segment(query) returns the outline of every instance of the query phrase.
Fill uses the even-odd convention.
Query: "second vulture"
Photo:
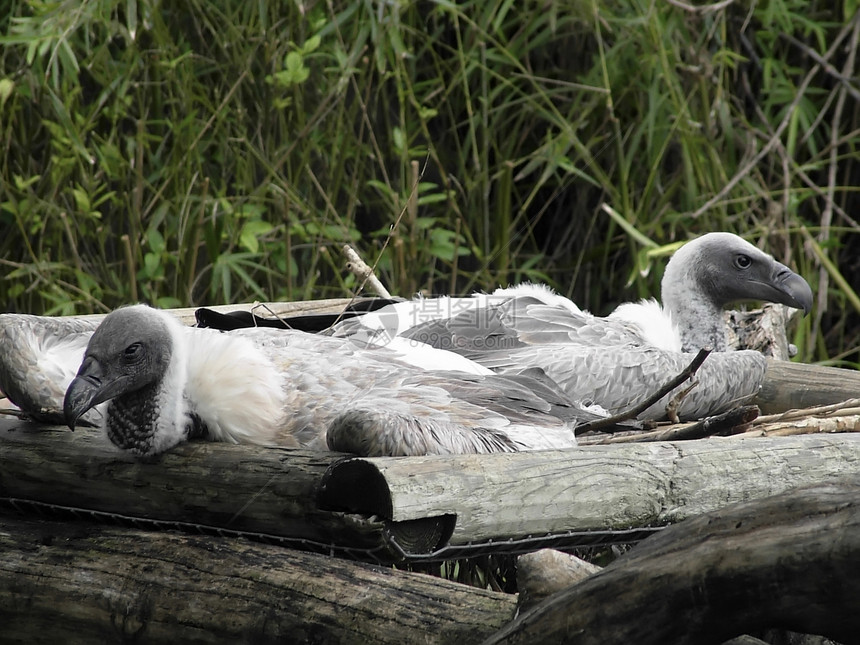
[[[806,280],[735,234],[710,233],[685,244],[669,260],[662,283],[663,305],[653,300],[623,305],[607,317],[594,316],[541,285],[524,285],[470,298],[418,300],[396,304],[336,326],[330,333],[385,344],[390,338],[406,337],[416,342],[456,352],[500,374],[511,375],[538,368],[563,388],[572,399],[617,413],[647,398],[691,362],[697,350],[706,347],[716,350],[697,371],[695,387],[682,399],[678,414],[681,419],[694,419],[720,413],[755,396],[766,372],[766,357],[754,351],[727,351],[723,308],[730,303],[743,300],[777,302],[809,312],[813,294]],[[671,393],[642,413],[640,419],[664,419]]]

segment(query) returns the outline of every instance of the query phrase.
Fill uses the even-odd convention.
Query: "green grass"
[[[781,0],[731,4],[717,12],[649,2],[331,2],[154,2],[150,0],[13,0],[0,9],[0,186],[0,297],[5,309],[55,314],[101,311],[138,299],[164,306],[346,296],[356,285],[339,254],[342,243],[352,242],[395,294],[464,292],[527,279],[548,281],[585,307],[604,314],[619,301],[657,293],[665,254],[675,242],[716,229],[739,232],[797,268],[821,295],[816,311],[796,328],[802,360],[860,364],[860,225],[860,99],[857,2]]]

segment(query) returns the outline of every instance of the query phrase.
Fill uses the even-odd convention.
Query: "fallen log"
[[[763,414],[779,413],[792,409],[834,404],[857,397],[860,392],[860,371],[769,359],[766,374],[759,393],[752,402],[760,407]]]
[[[624,532],[632,527],[658,527],[741,500],[771,495],[793,487],[860,473],[860,437],[857,433],[771,438],[716,438],[673,443],[623,444],[527,453],[363,459],[332,453],[199,442],[182,445],[150,463],[138,461],[115,449],[97,430],[75,430],[0,419],[0,500],[18,506],[26,502],[74,510],[79,515],[105,514],[162,523],[172,528],[261,534],[264,539],[279,538],[293,546],[325,552],[332,549],[373,561],[468,557],[479,553],[524,552],[547,546],[566,547],[590,544],[596,530],[602,538],[628,541],[639,539]],[[444,549],[456,547],[462,551],[454,555]]]
[[[398,521],[445,515],[457,518],[449,542],[453,545],[499,538],[561,533],[567,531],[611,530],[669,524],[738,501],[772,495],[794,487],[860,474],[860,434],[767,438],[714,438],[671,443],[596,445],[567,450],[468,456],[396,458],[352,458],[332,465],[322,487],[320,501],[324,508],[377,515]]]
[[[341,643],[477,643],[512,619],[516,601],[513,596],[469,587],[430,576],[393,570],[236,539],[181,535],[93,525],[36,521],[0,515],[0,620],[3,642],[52,643],[135,642],[160,643],[280,643],[284,642]]]
[[[132,523],[136,521],[173,523],[191,531],[238,532],[288,538],[298,547],[327,551],[336,537],[352,547],[374,549],[384,544],[382,522],[321,510],[315,502],[318,484],[331,464],[343,458],[342,454],[197,442],[186,444],[151,461],[140,461],[116,449],[99,430],[84,428],[71,432],[68,428],[0,419],[0,499],[18,508],[35,501],[38,509]]]
[[[789,492],[769,498],[738,504],[680,523],[647,540],[615,562],[580,583],[552,596],[524,614],[486,641],[487,645],[505,643],[574,643],[578,645],[634,642],[640,645],[710,645],[750,632],[773,628],[824,635],[845,643],[856,642],[860,627],[857,599],[860,594],[860,477],[845,481]]]

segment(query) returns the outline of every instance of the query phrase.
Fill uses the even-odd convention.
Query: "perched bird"
[[[654,299],[620,305],[610,316],[637,325],[644,339],[654,346],[673,351],[693,352],[708,346],[716,352],[728,349],[723,311],[727,305],[735,302],[753,300],[777,303],[809,312],[812,306],[813,296],[810,286],[803,278],[745,240],[731,233],[713,232],[686,243],[672,256],[666,267],[661,284],[662,306]]]
[[[606,318],[594,316],[542,285],[523,285],[469,298],[418,300],[395,304],[359,318],[337,324],[331,334],[342,337],[376,338],[381,345],[388,337],[402,337],[458,353],[498,373],[510,375],[538,367],[576,401],[592,403],[615,414],[643,400],[691,363],[695,352],[704,347],[715,349],[696,374],[697,386],[683,398],[677,415],[682,419],[693,419],[722,412],[757,394],[767,365],[764,356],[752,351],[727,352],[723,307],[733,301],[757,299],[780,303],[810,311],[813,293],[804,279],[736,235],[713,232],[685,244],[669,261],[662,281],[663,306],[653,300],[624,304]],[[665,418],[669,394],[640,415],[641,420]]]
[[[81,416],[98,403],[107,402],[104,425],[111,442],[140,456],[156,455],[191,437],[346,451],[364,455],[404,455],[491,452],[575,446],[573,428],[577,421],[596,418],[572,403],[555,385],[527,373],[510,377],[417,369],[404,361],[397,349],[364,349],[353,341],[293,331],[255,328],[226,333],[186,327],[168,313],[141,305],[120,308],[105,317],[90,339],[78,373],[68,387],[63,406],[67,424],[73,429]]]

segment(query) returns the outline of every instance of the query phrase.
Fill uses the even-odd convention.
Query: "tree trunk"
[[[469,587],[430,576],[399,571],[237,539],[159,533],[86,524],[34,521],[0,515],[0,621],[3,643],[109,643],[137,641],[151,643],[382,643],[478,643],[514,617],[515,597]]]
[[[569,643],[573,644],[636,643],[640,645],[706,645],[719,643],[738,635],[773,627],[828,636],[844,643],[857,643],[860,626],[857,600],[860,595],[860,477],[845,482],[793,491],[766,499],[742,503],[683,522],[643,542],[631,552],[584,581],[554,595],[522,615],[485,643]]]

